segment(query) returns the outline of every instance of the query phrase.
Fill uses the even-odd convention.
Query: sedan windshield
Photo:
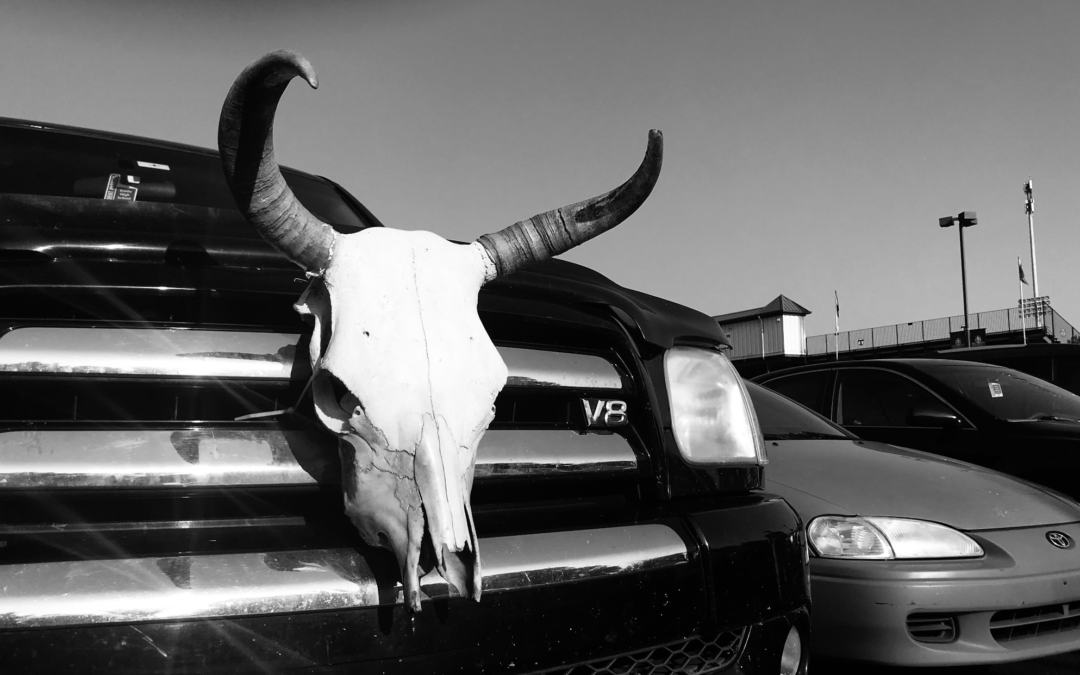
[[[746,383],[765,440],[812,439],[843,439],[854,438],[849,433],[819,415],[781,395],[771,391],[751,382]]]
[[[954,365],[934,371],[934,377],[945,385],[956,391],[979,408],[998,418],[1011,421],[1031,421],[1060,420],[1080,423],[1080,396],[1033,376],[1003,367],[976,365]]]

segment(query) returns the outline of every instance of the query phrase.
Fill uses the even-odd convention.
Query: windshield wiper
[[[797,439],[802,440],[836,439],[847,440],[847,436],[840,435],[806,431],[791,432],[770,434],[768,433],[764,434],[765,440],[793,440]]]
[[[1074,423],[1080,423],[1080,419],[1069,417],[1063,417],[1055,415],[1044,414],[1020,420],[1013,420],[1022,422],[1035,421],[1062,421]]]

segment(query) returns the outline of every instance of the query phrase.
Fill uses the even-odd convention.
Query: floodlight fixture
[[[963,228],[974,226],[978,223],[976,212],[972,211],[964,211],[955,216],[939,217],[939,227],[946,228],[958,224],[960,244],[962,285],[964,312],[964,323],[965,341],[967,348],[971,347],[968,306],[966,286],[966,273]]]

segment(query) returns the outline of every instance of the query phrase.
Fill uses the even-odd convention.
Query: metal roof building
[[[720,315],[714,317],[732,342],[733,350],[730,355],[732,360],[778,356],[801,356],[805,354],[806,335],[804,325],[804,317],[812,312],[783,295],[779,296],[763,307]]]
[[[714,316],[734,347],[729,355],[742,376],[747,378],[788,367],[831,360],[933,356],[941,351],[963,346],[965,316],[961,315],[806,337],[802,319],[811,312],[782,294],[764,307]],[[1017,307],[970,314],[973,349],[990,345],[1067,343],[1080,345],[1080,331],[1067,322],[1047,303],[1037,317],[1023,318]]]

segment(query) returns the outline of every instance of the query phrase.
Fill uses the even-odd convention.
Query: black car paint
[[[1024,345],[1005,345],[966,349],[945,350],[930,355],[936,358],[971,361],[999,365],[1030,374],[1053,383],[1080,396],[1080,344],[1062,344],[1032,343]]]
[[[941,423],[933,426],[880,427],[845,425],[846,429],[862,438],[925,451],[987,467],[1061,491],[1072,496],[1080,495],[1080,424],[1050,420],[1021,422],[1004,420],[989,414],[932,376],[932,372],[949,362],[931,359],[889,359],[840,362],[791,368],[754,377],[753,381],[768,387],[782,378],[810,372],[828,372],[820,413],[837,422],[838,375],[860,369],[877,369],[899,374],[914,381],[944,401],[960,414],[960,424]],[[798,401],[813,408],[813,401]]]

